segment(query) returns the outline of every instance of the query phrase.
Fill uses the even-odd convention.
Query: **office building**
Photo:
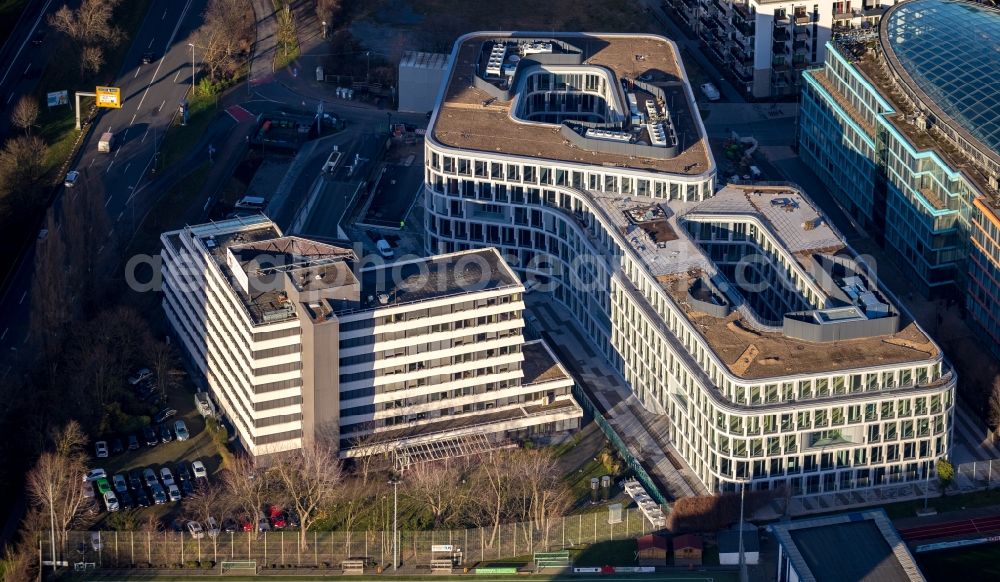
[[[616,368],[648,411],[670,417],[669,437],[695,474],[710,491],[731,491],[748,480],[758,489],[789,487],[795,495],[837,491],[924,478],[949,450],[955,376],[937,346],[895,302],[803,193],[789,186],[714,187],[715,166],[676,45],[658,36],[483,32],[461,36],[451,53],[452,66],[427,134],[424,202],[428,251],[433,254],[496,247],[533,292],[552,293]]]
[[[696,33],[710,55],[732,73],[737,85],[746,96],[761,99],[795,94],[799,91],[801,71],[824,61],[826,43],[834,36],[867,37],[893,0],[883,3],[879,0],[745,0],[667,0],[666,4],[682,23]]]
[[[829,45],[825,67],[805,73],[799,130],[800,156],[831,188],[847,212],[892,250],[903,266],[914,274],[915,289],[933,297],[961,297],[972,320],[1000,356],[1000,187],[1000,74],[1000,53],[984,48],[1000,46],[1000,10],[958,0],[912,0],[891,8],[881,22],[876,43],[841,42]]]
[[[523,285],[494,250],[484,249],[385,264],[378,258],[361,257],[351,248],[283,235],[272,222],[261,216],[189,227],[163,234],[164,310],[181,344],[250,454],[263,455],[297,449],[314,439],[333,444],[344,457],[391,450],[398,455],[433,457],[514,438],[577,428],[582,412],[571,396],[572,380],[543,343],[523,341]]]

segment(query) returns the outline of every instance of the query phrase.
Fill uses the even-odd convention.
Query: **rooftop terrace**
[[[677,156],[669,157],[650,154],[648,134],[638,133],[644,141],[631,148],[619,148],[623,153],[600,147],[579,147],[580,140],[568,140],[562,124],[533,122],[515,118],[511,108],[516,99],[503,100],[476,86],[477,68],[483,56],[484,43],[503,38],[514,40],[528,36],[517,33],[481,33],[460,40],[442,102],[436,113],[431,133],[436,141],[448,147],[594,165],[616,166],[687,175],[702,175],[714,169],[714,163],[706,142],[695,105],[689,96],[690,90],[673,43],[658,37],[638,35],[591,35],[580,33],[556,33],[546,37],[555,40],[556,52],[560,41],[580,52],[580,66],[596,67],[607,71],[616,83],[626,80],[641,98],[639,109],[644,112],[647,95],[633,81],[641,77],[664,94],[664,109],[678,141]]]

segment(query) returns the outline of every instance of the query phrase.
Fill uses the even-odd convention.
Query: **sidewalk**
[[[255,15],[256,25],[256,38],[253,49],[253,59],[250,71],[250,85],[254,86],[268,82],[273,79],[274,70],[273,65],[277,41],[277,21],[274,15],[274,7],[271,0],[250,0]]]

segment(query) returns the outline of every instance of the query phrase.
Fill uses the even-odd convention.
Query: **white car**
[[[701,91],[709,101],[716,101],[720,99],[721,95],[719,91],[714,84],[710,83],[706,83],[699,86]]]
[[[78,171],[74,170],[70,170],[66,175],[64,181],[64,185],[66,188],[70,188],[74,187],[80,175]]]
[[[174,478],[171,471],[168,467],[163,467],[160,471],[160,477],[162,482],[164,486],[169,488],[170,486],[175,484]]]
[[[380,239],[376,242],[376,246],[379,253],[383,258],[394,258],[394,252],[392,248],[388,242],[384,239]]]
[[[106,491],[103,496],[103,500],[106,507],[109,512],[113,512],[118,511],[120,507],[117,497],[113,491]]]
[[[83,481],[88,482],[93,482],[99,479],[103,478],[107,478],[107,474],[105,470],[101,468],[97,468],[91,470],[83,476]]]
[[[187,523],[187,527],[191,535],[194,539],[202,539],[204,536],[204,531],[200,523],[196,521],[190,521]]]
[[[214,517],[208,517],[205,526],[207,530],[208,535],[213,538],[217,537],[220,532],[220,529],[218,523]]]
[[[176,502],[181,500],[182,498],[181,492],[176,484],[171,484],[167,486],[169,500],[172,502]]]
[[[106,458],[109,456],[109,452],[108,443],[105,441],[98,441],[95,443],[96,455],[97,458]]]
[[[129,383],[134,386],[147,379],[152,377],[152,371],[147,368],[143,368],[138,370],[135,374],[128,379]]]
[[[189,439],[190,435],[185,423],[183,420],[177,420],[174,424],[174,432],[178,441],[185,441]]]
[[[199,460],[192,463],[192,468],[195,479],[200,479],[202,478],[207,479],[207,471],[202,461]]]

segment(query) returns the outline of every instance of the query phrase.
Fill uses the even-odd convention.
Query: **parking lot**
[[[212,434],[213,430],[226,430],[213,423],[209,424],[196,408],[193,392],[186,384],[171,389],[158,408],[160,412],[152,418],[153,423],[133,432],[118,434],[99,435],[92,446],[90,470],[103,469],[107,485],[93,478],[97,505],[101,512],[94,529],[112,529],[145,521],[151,516],[168,524],[181,513],[178,500],[195,493],[199,482],[211,481],[222,465],[222,454]],[[119,503],[119,511],[107,511],[108,505],[99,488],[110,488]],[[145,393],[151,382],[143,381],[131,387],[137,397]],[[194,476],[196,462],[202,465],[207,479],[199,480]],[[106,452],[98,453],[102,444],[106,444]],[[176,431],[178,421],[184,424]],[[151,477],[142,475],[148,469]],[[118,451],[119,442],[124,451]]]

